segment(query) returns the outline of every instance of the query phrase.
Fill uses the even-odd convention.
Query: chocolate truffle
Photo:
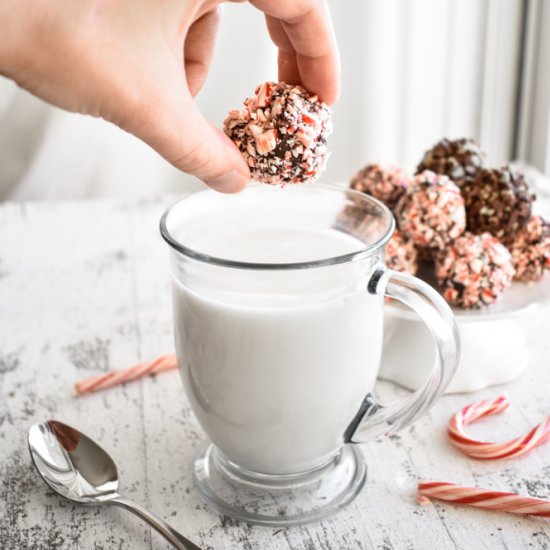
[[[378,164],[369,164],[355,174],[350,183],[351,188],[370,195],[386,204],[393,211],[399,199],[403,196],[409,185],[409,179],[406,174],[401,168],[390,166],[385,166]]]
[[[464,139],[450,140],[445,138],[439,142],[426,152],[423,159],[417,168],[417,174],[425,170],[430,170],[439,174],[445,174],[456,183],[460,188],[467,181],[475,178],[478,171],[483,165],[485,154],[473,139]]]
[[[477,235],[467,232],[449,245],[445,251],[441,251],[436,258],[436,272],[437,280],[443,291],[444,298],[453,305],[469,309],[491,304],[510,286],[515,272],[512,263],[511,255],[507,249],[499,240],[488,233]]]
[[[550,224],[544,220],[539,216],[532,216],[525,227],[519,230],[514,236],[513,240],[507,244],[511,254],[514,267],[516,271],[515,280],[527,282],[538,281],[543,277],[545,270],[550,269]]]
[[[510,239],[520,229],[525,226],[531,216],[531,206],[536,196],[529,189],[524,176],[518,171],[508,166],[499,169],[482,169],[478,173],[474,181],[465,183],[461,190],[465,200],[468,229],[477,234],[488,232],[504,241]]]
[[[412,275],[416,274],[418,267],[418,254],[413,242],[402,235],[399,230],[395,230],[390,240],[387,244],[385,250],[385,261],[387,266],[392,269],[398,271],[408,273]]]
[[[224,131],[237,146],[247,162],[254,180],[269,184],[310,183],[316,180],[324,170],[327,158],[327,139],[332,131],[332,114],[328,107],[320,101],[318,97],[307,92],[303,87],[279,83],[268,82],[258,86],[254,96],[244,101],[244,110],[231,110],[224,122]]]
[[[446,175],[439,175],[429,171],[425,171],[415,177],[412,183],[397,205],[395,213],[400,230],[418,246],[434,249],[443,249],[447,243],[461,235],[466,229],[464,202],[459,189]]]

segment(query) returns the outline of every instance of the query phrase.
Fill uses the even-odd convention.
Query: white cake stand
[[[446,393],[456,393],[476,391],[492,385],[508,382],[518,377],[528,365],[529,357],[524,331],[520,322],[522,316],[540,306],[550,303],[550,273],[542,281],[535,283],[514,283],[497,303],[479,310],[454,309],[461,337],[461,360],[457,371]],[[396,302],[385,304],[385,327],[384,348],[379,377],[389,380],[412,390],[418,389],[427,378],[434,362],[434,348],[431,336],[425,326],[411,310]]]

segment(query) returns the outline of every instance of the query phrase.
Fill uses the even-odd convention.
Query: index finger
[[[328,7],[324,0],[260,0],[251,0],[252,4],[265,13],[270,34],[280,51],[280,58],[285,59],[285,63],[280,64],[280,79],[292,81],[297,69],[302,83],[309,91],[316,94],[327,103],[332,103],[338,98],[340,87],[340,66],[338,50]],[[295,55],[295,63],[291,62]]]

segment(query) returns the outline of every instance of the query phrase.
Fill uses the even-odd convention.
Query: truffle
[[[443,139],[426,152],[421,162],[417,168],[417,174],[425,170],[430,170],[436,173],[447,175],[455,183],[460,187],[469,180],[474,178],[481,167],[483,166],[485,154],[473,139],[464,139],[451,140]]]
[[[460,193],[460,189],[445,175],[438,175],[430,171],[425,171],[415,177],[407,191],[400,200],[396,208],[396,216],[400,230],[418,246],[435,249],[443,249],[447,243],[460,236],[465,230],[466,221],[465,216],[464,201]]]
[[[224,122],[224,132],[236,145],[243,155],[250,169],[252,178],[262,183],[279,184],[312,183],[324,172],[327,156],[327,139],[332,131],[332,112],[318,97],[307,92],[303,87],[279,83],[268,82],[258,86],[254,96],[244,101],[244,109],[230,111]]]
[[[385,249],[385,260],[387,267],[397,271],[408,273],[412,275],[416,274],[418,267],[418,253],[412,241],[404,236],[396,229],[387,245]]]
[[[538,281],[543,277],[545,270],[550,269],[550,224],[539,216],[532,216],[525,227],[519,230],[508,244],[512,259],[513,264],[516,271],[515,280],[527,282]]]
[[[350,183],[351,188],[370,195],[386,204],[392,211],[397,203],[406,191],[409,185],[409,179],[406,174],[401,168],[390,166],[385,166],[378,164],[369,164],[355,174]]]
[[[477,308],[494,303],[510,285],[515,273],[509,251],[499,240],[488,233],[477,235],[468,232],[451,243],[445,251],[440,252],[436,258],[436,274],[437,280],[443,291],[444,298],[451,304],[465,308]]]
[[[477,234],[488,232],[504,241],[510,239],[520,229],[525,226],[531,216],[531,207],[535,196],[529,189],[523,174],[507,166],[500,169],[481,169],[474,180],[466,183],[461,190],[464,197],[466,208],[468,229]]]

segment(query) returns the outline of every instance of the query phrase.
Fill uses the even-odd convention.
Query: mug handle
[[[344,437],[346,443],[362,443],[381,435],[389,435],[406,427],[431,408],[450,383],[458,365],[460,353],[460,341],[458,329],[452,311],[446,302],[435,289],[416,277],[392,270],[382,265],[376,267],[368,282],[367,291],[373,295],[383,295],[400,301],[412,308],[418,314],[428,327],[433,337],[436,349],[436,360],[430,376],[423,386],[400,403],[386,407],[379,404],[369,392],[365,398],[357,414],[346,430]]]

